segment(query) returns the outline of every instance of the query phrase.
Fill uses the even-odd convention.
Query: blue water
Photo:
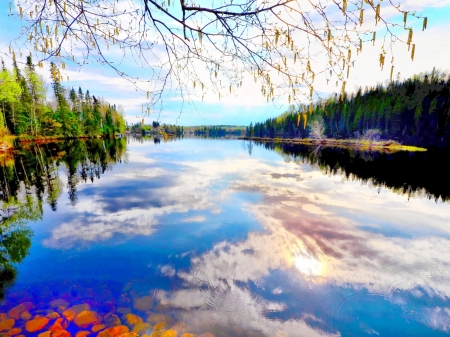
[[[32,301],[36,306],[29,312],[34,315],[61,309],[49,309],[50,301],[60,298],[72,305],[86,303],[102,317],[111,312],[117,314],[125,325],[124,310],[139,315],[144,320],[153,313],[165,313],[173,318],[173,331],[200,334],[209,332],[217,336],[442,336],[450,334],[450,204],[419,197],[408,198],[385,188],[379,189],[334,175],[326,175],[319,168],[306,163],[285,160],[279,153],[255,146],[249,151],[248,144],[238,140],[187,139],[168,143],[128,142],[127,159],[110,166],[98,179],[78,182],[76,203],[68,199],[67,170],[63,164],[57,170],[64,187],[55,212],[44,203],[42,220],[26,224],[33,230],[32,245],[22,262],[14,264],[18,274],[0,307],[2,313],[23,302]],[[155,305],[145,311],[136,309],[133,304],[142,296],[152,296]],[[80,330],[72,321],[66,329],[73,335]],[[39,332],[30,333],[23,329],[23,334],[33,336],[46,330],[51,322]],[[24,328],[26,321],[18,319],[16,326]],[[148,328],[138,334],[152,334],[154,328]]]

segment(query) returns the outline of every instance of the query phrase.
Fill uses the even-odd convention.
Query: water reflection
[[[105,322],[114,315],[131,331],[137,327],[129,321],[132,313],[142,319],[139,335],[157,333],[154,327],[160,319],[166,322],[165,331],[198,333],[211,332],[217,337],[236,336],[360,336],[376,334],[386,336],[410,335],[445,336],[450,330],[450,229],[448,225],[450,210],[448,204],[413,196],[409,199],[384,188],[375,189],[361,184],[358,180],[342,179],[342,175],[322,174],[342,167],[347,172],[361,172],[352,167],[347,153],[341,156],[320,150],[315,153],[278,154],[253,145],[250,157],[247,145],[237,141],[219,141],[192,139],[158,144],[128,140],[127,165],[118,165],[94,184],[77,184],[75,205],[58,203],[58,212],[42,216],[45,226],[33,228],[40,240],[33,239],[36,254],[29,255],[19,267],[19,276],[3,306],[8,310],[22,301],[39,301],[39,310],[45,310],[47,303],[59,298],[73,305],[87,303]],[[73,175],[81,179],[84,165],[87,178],[95,164],[79,164]],[[69,169],[58,171],[61,182],[72,175]],[[386,162],[404,158],[392,156],[380,160]],[[73,335],[80,329],[72,324],[68,326]],[[358,166],[363,159],[356,153],[353,157]],[[53,264],[43,264],[44,259],[58,262]],[[374,181],[387,181],[373,175]],[[321,164],[322,172],[314,166]]]

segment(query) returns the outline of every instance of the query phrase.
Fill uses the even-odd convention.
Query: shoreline
[[[305,138],[279,138],[257,137],[238,137],[238,139],[262,142],[267,142],[286,143],[293,144],[312,145],[328,147],[334,147],[349,148],[361,151],[369,151],[392,152],[402,151],[415,152],[423,152],[428,150],[425,148],[400,144],[393,140],[379,141],[373,141],[373,142],[365,140],[349,139],[323,139],[321,140]]]

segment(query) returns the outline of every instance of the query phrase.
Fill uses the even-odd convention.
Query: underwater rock
[[[38,337],[51,337],[52,331],[45,331],[45,332],[38,334]]]
[[[91,333],[90,331],[78,331],[75,336],[76,337],[85,337]]]
[[[136,325],[143,322],[142,318],[136,315],[132,314],[127,314],[125,317],[127,325],[132,326]]]
[[[98,333],[97,337],[116,337],[129,332],[129,328],[127,326],[121,325],[120,326],[112,327]]]
[[[134,307],[136,310],[145,311],[146,311],[152,308],[153,306],[153,298],[150,296],[143,296],[145,297],[137,298],[134,302]]]
[[[21,314],[26,311],[28,311],[33,308],[34,308],[34,304],[31,302],[25,302],[16,306],[10,310],[9,309],[8,316],[17,320],[19,319]]]
[[[28,332],[35,332],[41,330],[48,324],[49,320],[48,318],[40,316],[35,316],[34,318],[26,322],[25,327]]]
[[[5,334],[9,336],[14,336],[20,334],[22,332],[22,328],[14,328],[10,330]]]
[[[185,333],[180,337],[197,337],[197,335],[195,334],[189,333]]]
[[[177,337],[177,332],[174,330],[171,329],[166,331],[160,336],[163,337]]]
[[[71,337],[71,335],[68,331],[64,330],[60,330],[52,332],[51,337]]]
[[[153,328],[156,332],[156,330],[160,330],[164,328],[165,328],[166,324],[166,322],[159,322],[155,324]]]
[[[65,330],[66,329],[68,325],[68,321],[66,319],[62,318],[57,318],[59,319],[56,319],[52,326],[48,329],[51,331]]]
[[[89,311],[90,309],[90,305],[86,303],[81,304],[75,305],[69,308],[71,310],[78,314],[82,312],[83,311]]]
[[[3,331],[7,330],[11,330],[15,323],[15,320],[13,319],[4,319],[0,321],[0,332]]]
[[[68,307],[69,303],[66,301],[62,299],[57,299],[50,302],[50,307],[56,308],[63,307],[64,309]]]
[[[104,316],[104,323],[106,326],[108,328],[121,325],[122,324],[121,321],[118,316],[112,313],[108,313],[108,314]]]
[[[88,326],[95,325],[100,323],[100,318],[96,312],[92,311],[85,310],[78,313],[74,319],[74,322],[78,327],[83,328],[87,328]]]
[[[168,325],[172,325],[174,323],[174,319],[170,316],[166,314],[157,314],[153,313],[148,316],[146,321],[151,323],[154,324],[158,323],[159,322],[166,322]]]
[[[203,333],[197,337],[215,337],[215,335],[211,333],[207,332],[208,333]]]
[[[117,312],[125,315],[131,313],[131,310],[129,308],[121,307],[117,309]]]
[[[60,318],[60,317],[59,313],[55,312],[51,312],[47,314],[46,317],[50,319],[55,319]]]
[[[77,313],[74,311],[70,309],[65,310],[62,314],[62,315],[70,322],[74,319]]]
[[[153,326],[151,324],[147,323],[143,323],[141,322],[134,326],[133,330],[132,331],[133,333],[137,333],[139,335],[144,331],[147,329],[149,329]]]
[[[170,305],[158,303],[153,309],[156,311],[161,312],[166,312],[171,310],[171,306]]]
[[[94,325],[91,329],[93,333],[94,331],[94,333],[102,330],[106,327],[104,324],[96,324],[98,325]]]
[[[31,319],[32,316],[30,312],[29,311],[25,311],[21,313],[20,317],[21,319],[26,321],[30,319]]]

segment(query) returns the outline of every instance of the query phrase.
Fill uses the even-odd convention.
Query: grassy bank
[[[323,139],[321,140],[305,138],[294,138],[290,139],[286,138],[275,138],[253,137],[239,137],[239,139],[250,140],[261,142],[279,142],[297,144],[311,145],[327,147],[333,147],[350,148],[362,151],[375,151],[390,152],[405,151],[414,152],[427,151],[427,149],[419,147],[403,145],[392,140],[382,141],[373,141],[354,139]]]

